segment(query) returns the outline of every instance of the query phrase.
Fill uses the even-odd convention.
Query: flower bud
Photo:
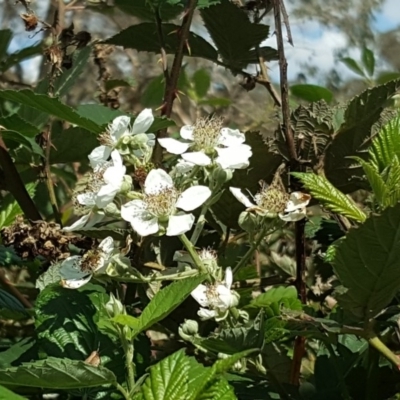
[[[106,308],[108,312],[111,317],[114,317],[118,315],[125,314],[125,308],[121,302],[121,301],[116,298],[111,292],[110,294],[110,299],[106,304]]]
[[[199,329],[198,323],[197,321],[188,319],[189,320],[185,320],[183,324],[181,326],[183,332],[188,335],[193,336],[197,334]]]
[[[132,177],[128,175],[125,175],[122,182],[120,192],[123,193],[127,193],[131,190],[132,186]]]
[[[254,214],[250,212],[244,211],[239,215],[239,219],[238,222],[240,227],[244,230],[249,233],[251,233],[255,232],[258,226],[257,216]]]
[[[105,215],[110,216],[120,216],[120,211],[116,205],[115,203],[108,203],[104,209],[104,211]]]
[[[222,169],[221,167],[217,166],[212,173],[212,177],[214,181],[221,185],[232,179],[233,174],[231,169]]]

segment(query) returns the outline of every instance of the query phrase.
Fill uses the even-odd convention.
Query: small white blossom
[[[240,188],[230,187],[230,191],[235,197],[239,201],[246,206],[249,211],[255,211],[262,215],[273,213],[274,214],[278,214],[281,219],[287,222],[294,221],[298,221],[302,219],[306,216],[306,207],[311,199],[310,195],[300,192],[294,192],[289,195],[278,187],[272,185],[267,188],[263,188],[259,193],[254,196],[254,203],[245,195],[242,192]]]
[[[113,201],[116,195],[121,189],[126,170],[126,168],[123,164],[121,156],[118,151],[114,150],[111,154],[112,161],[102,163],[97,165],[94,171],[91,184],[92,184],[88,191],[77,195],[77,200],[79,204],[86,206],[90,208],[96,207],[100,209],[104,208]]]
[[[129,138],[134,138],[138,145],[153,147],[155,142],[155,134],[145,134],[155,120],[151,109],[144,109],[136,118],[131,129],[129,129],[130,117],[126,116],[120,116],[114,119],[109,125],[105,134],[101,135],[100,140],[103,144],[94,149],[89,156],[90,163],[93,168],[107,160],[114,148],[120,147],[121,142]],[[118,148],[119,152],[122,154],[127,154],[130,150]]]
[[[158,139],[161,146],[165,148],[169,153],[181,155],[184,160],[196,165],[203,166],[210,165],[214,160],[223,168],[238,169],[247,168],[249,165],[249,159],[252,154],[251,147],[245,144],[245,135],[238,130],[222,127],[222,120],[217,118],[211,119],[199,119],[194,126],[189,125],[183,126],[180,131],[180,136],[185,141],[181,141],[171,138],[164,138]]]
[[[199,317],[203,320],[214,318],[218,321],[225,318],[229,309],[238,305],[239,299],[239,294],[231,290],[233,279],[232,269],[229,266],[225,271],[225,278],[224,282],[213,285],[207,285],[201,284],[191,292],[192,297],[198,302],[201,307],[198,313]]]
[[[88,229],[92,227],[97,223],[104,219],[104,214],[97,213],[88,211],[90,212],[89,213],[85,215],[84,215],[76,221],[71,225],[63,228],[63,230],[68,232],[75,231],[83,229],[83,228]]]
[[[144,198],[131,201],[121,207],[121,215],[123,219],[131,223],[133,229],[142,236],[146,236],[158,233],[160,229],[160,225],[167,225],[166,235],[171,236],[176,236],[184,233],[191,229],[195,219],[193,214],[187,214],[176,211],[179,209],[186,211],[192,211],[204,203],[210,197],[211,192],[208,187],[199,185],[190,187],[180,194],[175,187],[171,177],[164,171],[160,169],[154,169],[147,175],[144,185]]]
[[[114,243],[112,237],[106,237],[100,244],[97,249],[88,251],[87,253],[82,256],[72,256],[63,261],[60,268],[61,283],[64,288],[73,289],[78,289],[90,281],[95,272],[99,272],[105,269],[109,263],[112,254],[114,250]]]

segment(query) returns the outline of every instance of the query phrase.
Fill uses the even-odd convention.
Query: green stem
[[[189,240],[185,234],[180,234],[179,238],[192,258],[195,264],[199,270],[203,273],[207,273],[207,271],[197,252],[196,251],[194,246],[190,240],[189,242]]]
[[[129,392],[131,392],[135,385],[134,366],[133,358],[134,354],[134,348],[133,344],[130,340],[128,344],[127,343],[125,358],[126,356],[126,367],[128,374],[128,380],[127,385],[128,383]]]
[[[114,385],[116,388],[123,396],[126,400],[130,400],[131,397],[130,397],[128,392],[117,382],[115,382]]]
[[[202,231],[206,221],[205,214],[207,213],[209,206],[207,202],[205,202],[202,207],[201,210],[200,214],[197,221],[196,226],[190,239],[190,242],[195,246],[197,242]]]
[[[269,226],[267,225],[268,226],[264,226],[260,233],[258,237],[252,244],[249,249],[236,266],[233,270],[233,274],[235,274],[238,270],[246,265],[248,261],[260,244],[263,238],[266,236]]]
[[[374,337],[368,338],[368,340],[369,344],[375,348],[377,350],[388,360],[393,363],[395,367],[399,370],[400,370],[400,358],[389,349],[377,336],[372,336]]]

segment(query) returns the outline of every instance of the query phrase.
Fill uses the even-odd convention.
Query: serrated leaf
[[[2,198],[0,204],[1,205],[0,210],[0,229],[11,225],[15,220],[16,216],[23,214],[22,210],[17,202],[11,194],[8,194]],[[26,189],[30,197],[33,198],[35,191],[36,187],[36,183],[30,183],[26,185]]]
[[[201,15],[203,19],[205,26],[218,49],[220,55],[228,67],[235,69],[242,68],[247,66],[250,52],[267,38],[269,34],[269,26],[261,24],[252,23],[247,16],[245,12],[228,0],[220,3],[220,4],[201,10]]]
[[[199,275],[197,276],[188,278],[181,280],[175,281],[159,291],[145,308],[139,318],[139,331],[144,331],[157,322],[164,318],[183,302],[198,285],[205,279],[205,275]]]
[[[216,381],[204,391],[200,393],[196,400],[233,400],[237,399],[233,387],[229,385],[228,381],[225,379],[220,379]]]
[[[332,142],[327,149],[324,161],[324,169],[326,178],[336,187],[346,193],[353,191],[358,188],[353,177],[361,174],[362,170],[360,166],[353,166],[354,162],[348,156],[356,156],[364,158],[363,154],[370,144],[375,135],[379,132],[381,126],[386,123],[392,114],[384,111],[388,101],[396,92],[400,86],[400,80],[396,80],[383,85],[368,89],[358,96],[352,99],[346,109],[344,116],[344,121],[335,134]]]
[[[183,350],[180,350],[150,368],[150,375],[145,381],[142,387],[142,392],[144,400],[163,400],[167,399],[182,400],[187,400],[189,394],[188,389],[188,377],[190,365],[188,359],[185,355]]]
[[[400,114],[383,126],[378,135],[373,140],[369,152],[371,162],[375,167],[377,171],[381,172],[390,165],[395,157],[400,158]]]
[[[40,44],[24,48],[8,55],[4,60],[0,62],[0,71],[3,72],[7,71],[8,69],[24,60],[43,53],[43,48],[41,42]]]
[[[296,310],[302,310],[301,302],[299,301],[297,291],[295,287],[291,286],[287,287],[281,286],[280,287],[272,288],[261,294],[251,301],[248,307],[251,308],[263,308],[269,306],[274,303],[280,305],[285,303],[292,306],[291,309]]]
[[[358,75],[362,77],[365,77],[365,73],[364,72],[357,62],[353,59],[349,57],[346,57],[339,60],[346,65],[349,69]]]
[[[240,359],[248,357],[251,354],[256,353],[260,351],[260,349],[254,348],[255,349],[251,349],[236,353],[229,357],[216,361],[212,367],[213,371],[216,376],[224,373],[228,371],[236,362],[240,361]]]
[[[375,67],[375,57],[373,52],[369,49],[365,47],[363,49],[362,55],[362,59],[363,65],[369,76],[372,77],[374,73]]]
[[[36,279],[36,282],[35,287],[41,291],[47,287],[47,286],[58,283],[61,281],[60,269],[60,265],[58,264],[53,264],[43,273]]]
[[[49,357],[45,360],[25,363],[18,367],[12,367],[0,370],[0,383],[10,386],[16,385],[20,386],[37,387],[55,389],[73,389],[99,386],[116,382],[116,377],[110,370],[100,365],[97,367],[92,366],[82,361],[77,361],[66,359],[61,359]]]
[[[142,23],[131,26],[112,37],[104,41],[104,43],[131,48],[141,51],[160,53],[160,44],[157,32],[157,27],[155,23]],[[188,43],[190,47],[190,53],[187,47],[184,48],[184,56],[199,57],[214,61],[218,61],[218,54],[213,46],[200,36],[190,31],[188,38]],[[180,26],[168,23],[162,25],[162,32],[165,44],[164,49],[167,54],[175,54],[179,39],[178,33]]]
[[[353,200],[344,194],[329,182],[325,177],[311,173],[292,173],[293,176],[297,177],[310,192],[312,196],[321,201],[322,204],[331,211],[341,214],[349,218],[359,222],[365,222],[366,216],[362,210],[360,210]]]
[[[388,208],[379,216],[373,216],[357,229],[351,230],[336,248],[333,267],[341,283],[348,289],[346,293],[339,297],[339,303],[358,317],[366,321],[375,316],[388,305],[400,288],[400,270],[398,262],[400,258],[400,204],[392,208]]]
[[[92,132],[99,133],[101,132],[101,127],[92,121],[82,117],[72,108],[60,102],[57,98],[53,98],[43,94],[38,94],[26,89],[18,91],[10,90],[0,90],[0,98],[10,100],[22,105],[28,106],[34,109],[56,117],[86,129]],[[36,121],[29,121],[35,125]]]
[[[50,163],[53,164],[75,162],[87,160],[87,157],[94,148],[99,144],[96,135],[85,129],[78,127],[73,127],[61,131],[61,132],[52,136],[52,146],[50,154]]]
[[[14,393],[6,388],[2,386],[0,386],[0,400],[26,400],[26,398],[24,397],[22,397]]]
[[[307,84],[297,84],[290,87],[291,94],[303,100],[310,102],[315,102],[323,100],[329,103],[333,100],[333,93],[327,88],[315,85]]]

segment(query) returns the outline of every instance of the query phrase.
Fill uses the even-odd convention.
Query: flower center
[[[82,272],[84,272],[93,273],[102,263],[104,259],[104,252],[100,249],[96,249],[94,250],[90,250],[82,256],[82,258],[80,262],[80,267]]]
[[[167,188],[163,187],[158,192],[145,195],[144,201],[146,204],[148,211],[159,218],[166,217],[173,214],[175,211],[175,205],[179,196],[179,192],[173,187],[169,187]]]
[[[193,141],[195,142],[195,146],[197,150],[203,150],[206,152],[212,152],[217,145],[218,145],[218,141],[223,124],[223,119],[218,117],[214,117],[210,118],[202,118],[197,120],[194,126],[193,137]]]
[[[276,213],[280,213],[284,211],[286,207],[287,203],[289,199],[289,195],[278,185],[272,184],[268,187],[263,187],[261,191],[255,197],[256,202],[259,207],[269,212]]]
[[[103,133],[98,136],[98,140],[101,145],[107,146],[113,148],[115,143],[114,142],[111,136],[109,131],[107,129],[107,131]]]

